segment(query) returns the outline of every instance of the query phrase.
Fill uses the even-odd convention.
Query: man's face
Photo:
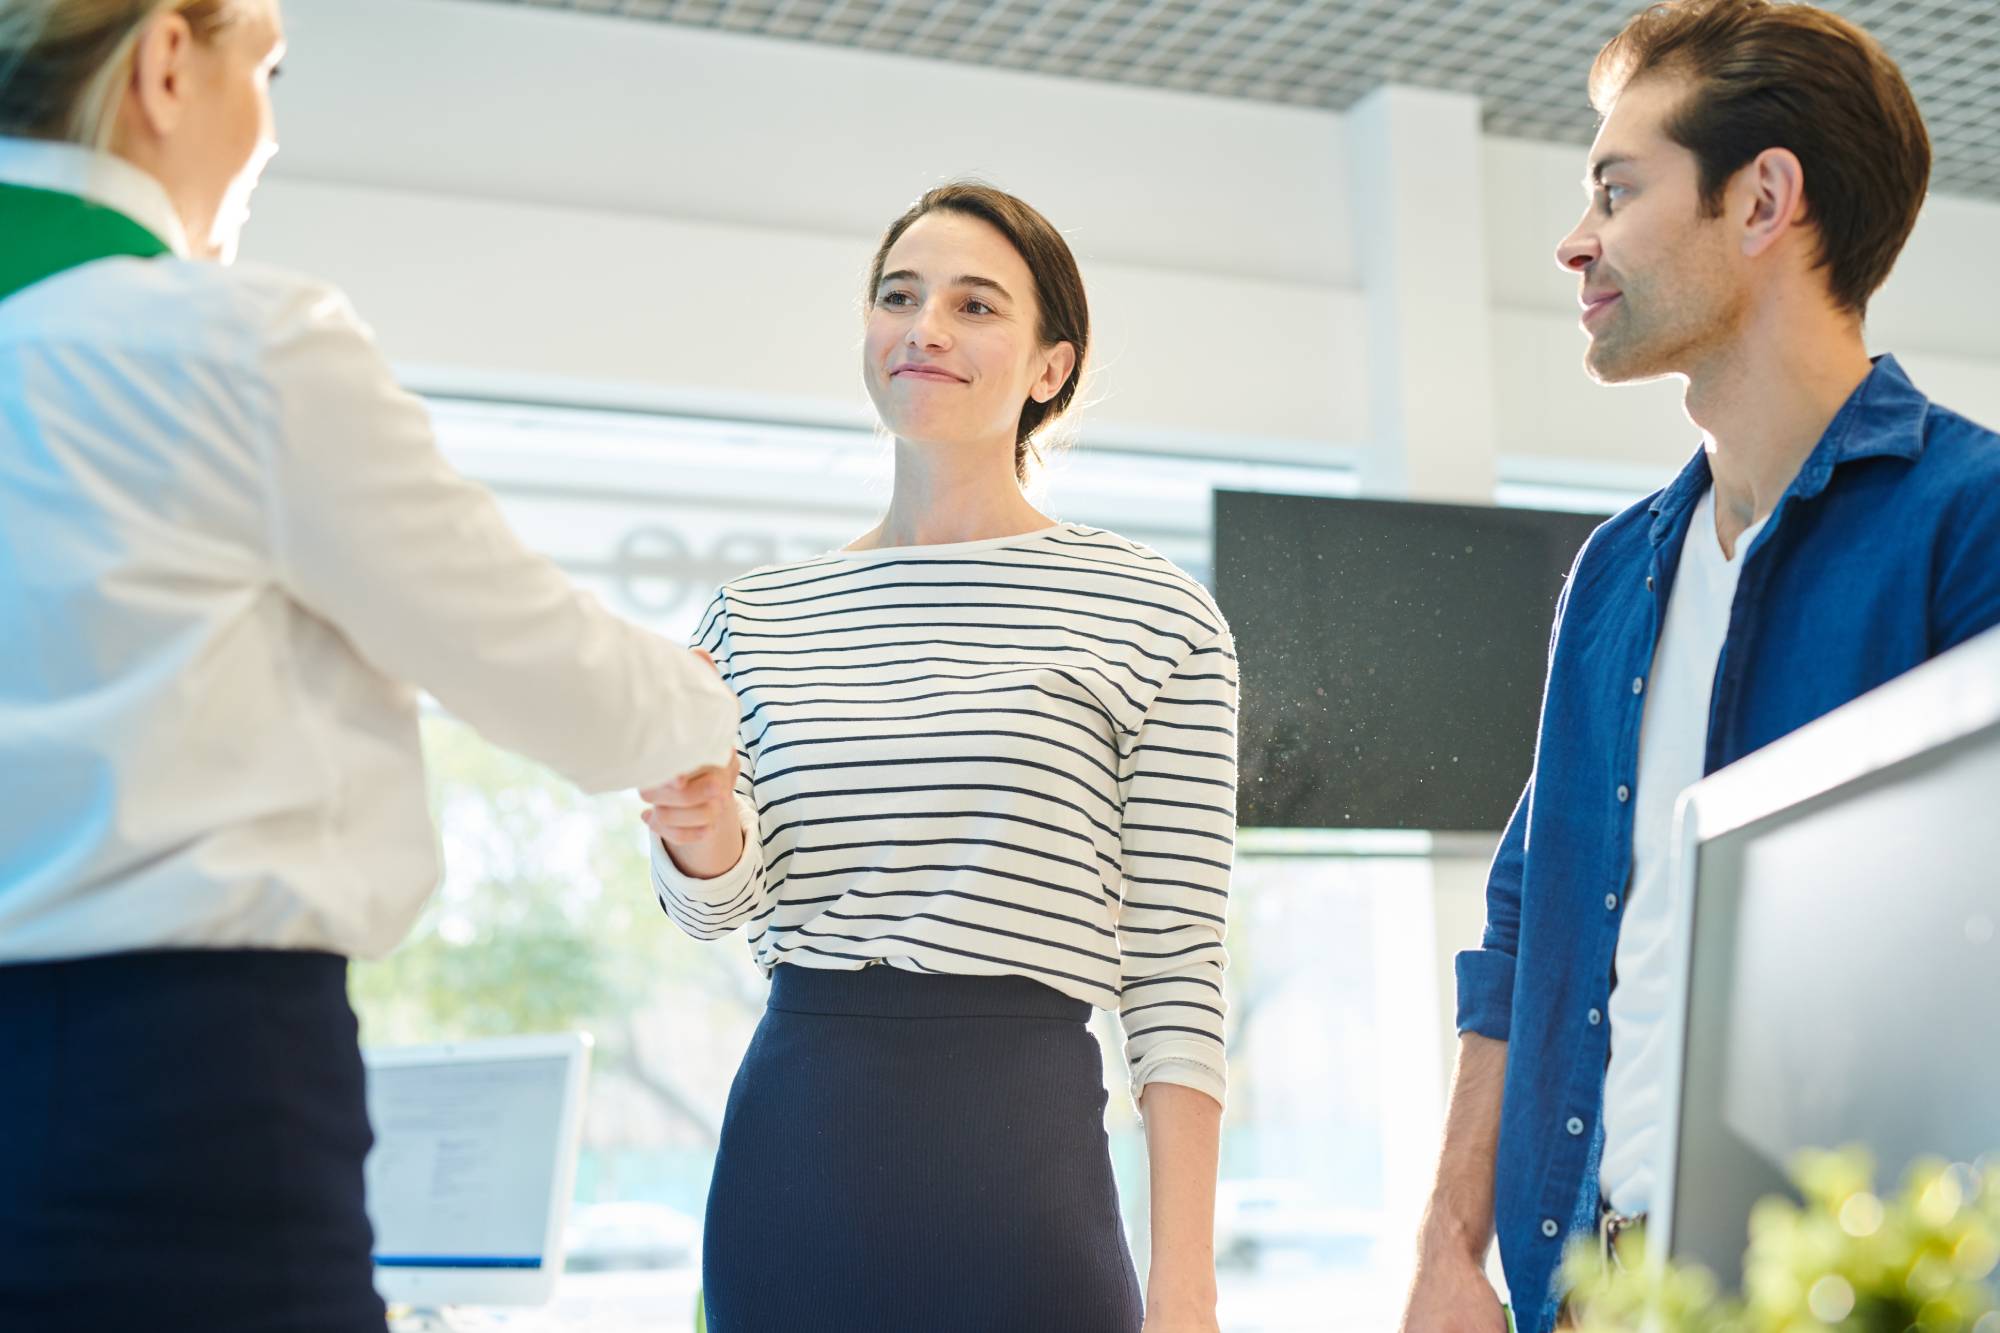
[[[1590,199],[1582,219],[1557,249],[1558,263],[1579,276],[1583,326],[1590,340],[1584,361],[1589,374],[1601,383],[1630,382],[1695,371],[1726,353],[1737,337],[1748,303],[1742,256],[1732,244],[1726,219],[1704,216],[1697,158],[1667,136],[1664,126],[1691,89],[1679,76],[1656,74],[1630,84],[1617,99],[1592,145],[1585,187]]]

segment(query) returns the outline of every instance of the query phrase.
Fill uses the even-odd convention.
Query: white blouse
[[[438,453],[424,406],[398,388],[366,329],[337,290],[284,271],[192,261],[163,189],[133,167],[73,146],[0,140],[0,181],[82,195],[127,213],[174,248],[170,257],[93,261],[0,300],[0,963],[167,947],[280,947],[379,957],[403,937],[440,873],[416,725],[418,688],[501,744],[540,760],[591,790],[647,785],[726,758],[735,736],[735,701],[703,663],[610,612],[514,537],[488,493],[455,474]]]

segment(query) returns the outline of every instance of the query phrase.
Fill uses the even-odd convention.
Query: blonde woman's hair
[[[75,142],[101,150],[109,147],[138,42],[148,20],[163,12],[178,12],[188,21],[197,40],[206,42],[240,15],[244,0],[0,0],[0,134]]]

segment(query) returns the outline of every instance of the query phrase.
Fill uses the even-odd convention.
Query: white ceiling
[[[1470,92],[1482,98],[1491,132],[1546,140],[1587,142],[1594,127],[1583,84],[1590,59],[1638,4],[1599,0],[495,0],[1037,72],[1281,103],[1344,109],[1384,81]],[[1874,33],[1904,68],[1926,117],[1937,150],[1933,186],[1947,193],[2000,199],[2000,0],[1824,0]]]

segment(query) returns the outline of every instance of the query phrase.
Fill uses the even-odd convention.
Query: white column
[[[1360,476],[1365,493],[1385,497],[1489,505],[1497,478],[1491,299],[1488,284],[1479,102],[1470,95],[1385,86],[1348,112],[1350,184],[1359,275],[1366,306],[1370,438]],[[1420,998],[1404,993],[1383,1017],[1382,1036],[1395,1061],[1398,1084],[1413,1094],[1384,1127],[1384,1171],[1395,1277],[1404,1277],[1438,1152],[1455,1010],[1451,960],[1480,898],[1470,865],[1441,856],[1416,867],[1395,911],[1378,911],[1374,966],[1415,969],[1432,979]]]
[[[1367,305],[1371,443],[1361,476],[1367,493],[1387,497],[1490,504],[1494,489],[1496,441],[1479,102],[1474,96],[1385,85],[1358,103],[1347,115],[1351,185],[1360,276]]]

